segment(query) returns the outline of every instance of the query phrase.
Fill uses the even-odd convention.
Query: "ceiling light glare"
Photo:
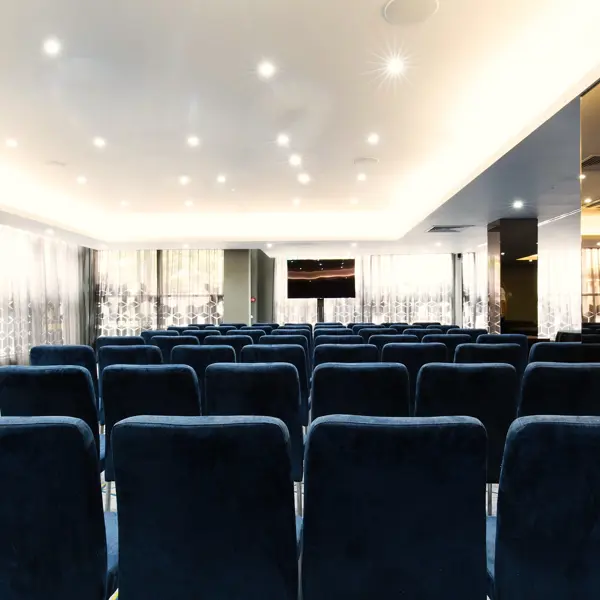
[[[188,199],[188,200],[185,201],[184,204],[186,207],[191,207],[195,204],[194,203],[193,201]]]
[[[106,141],[104,138],[100,137],[95,137],[93,140],[93,145],[97,148],[101,149],[105,147],[106,145]]]
[[[359,204],[359,199],[354,197],[350,199],[350,204],[355,205]]]
[[[267,242],[266,247],[270,249],[270,247],[271,249],[273,245],[272,243],[268,243]]]
[[[288,135],[284,133],[281,133],[277,136],[276,141],[277,145],[281,147],[288,147],[290,142],[290,139]]]
[[[390,78],[398,78],[405,72],[406,68],[406,60],[399,54],[395,53],[387,58],[385,65],[385,71],[386,75]]]
[[[358,244],[355,242],[354,242],[350,244],[352,246],[350,247],[356,248]]]
[[[582,173],[579,175],[579,179],[582,180],[586,179],[586,175]]]
[[[190,247],[190,245],[186,243],[187,244],[183,244],[183,248],[185,249],[189,249]]]
[[[87,183],[87,179],[85,176],[81,175],[76,178],[76,182],[80,185],[84,185]]]
[[[596,245],[599,246],[600,246],[600,242],[597,242]]]
[[[218,175],[217,180],[218,183],[222,184],[226,182],[226,176],[222,174],[220,175]]]
[[[128,201],[124,200],[120,202],[121,207],[125,208],[129,206],[131,204]]]
[[[191,180],[189,176],[183,175],[179,177],[179,181],[180,185],[185,186],[189,184]]]
[[[501,256],[505,256],[505,252],[501,252]]]
[[[440,242],[436,242],[436,247],[441,247],[442,245],[442,243]]]
[[[62,50],[62,44],[56,37],[52,37],[45,40],[42,45],[43,51],[46,55],[51,57],[55,57],[59,56]]]
[[[376,145],[378,144],[380,140],[380,136],[376,133],[372,133],[368,135],[367,139],[367,143],[371,145]]]
[[[306,185],[310,183],[311,179],[310,175],[306,173],[300,173],[297,178],[299,183]]]
[[[291,154],[289,158],[289,164],[294,167],[300,167],[302,163],[302,159],[301,155],[297,154]]]
[[[590,204],[592,202],[592,198],[587,197],[589,198],[584,199],[584,204]]]
[[[194,135],[192,135],[187,138],[187,142],[188,146],[193,147],[198,147],[200,144],[200,138]]]
[[[257,71],[260,78],[264,80],[269,80],[275,75],[277,70],[275,66],[272,62],[268,61],[262,61],[257,67]]]
[[[54,230],[50,228],[49,228],[45,230],[45,234],[49,236],[53,236],[54,234]]]
[[[514,209],[520,210],[521,209],[524,207],[524,202],[521,200],[515,200],[512,205]]]
[[[300,206],[301,202],[301,199],[297,197],[293,199],[292,202],[294,206]]]
[[[18,143],[16,139],[12,138],[8,138],[5,142],[6,147],[9,148],[13,149],[18,147]]]
[[[360,182],[365,182],[367,178],[366,174],[364,173],[359,173],[357,176],[357,181]]]

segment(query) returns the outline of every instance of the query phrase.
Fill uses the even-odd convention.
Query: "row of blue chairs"
[[[486,430],[479,420],[466,416],[411,419],[336,415],[317,419],[307,435],[304,518],[295,517],[288,429],[280,420],[266,417],[189,417],[139,416],[121,421],[114,427],[114,460],[120,513],[103,514],[96,451],[92,432],[83,421],[71,418],[0,418],[0,485],[3,489],[0,514],[0,597],[10,600],[104,600],[118,587],[121,598],[226,598],[230,600],[329,600],[333,598],[399,598],[481,600],[487,595],[493,600],[595,600],[600,593],[600,529],[595,525],[600,518],[600,418],[555,416],[519,418],[509,427],[499,485],[497,517],[485,517]]]

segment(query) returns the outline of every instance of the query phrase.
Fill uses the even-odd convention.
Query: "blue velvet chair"
[[[187,330],[199,329],[199,327],[195,325],[185,325],[183,326],[169,326],[168,325],[167,330],[171,331],[175,331],[179,333],[181,335]]]
[[[205,397],[205,375],[206,369],[210,364],[219,363],[236,363],[236,355],[235,351],[231,346],[221,345],[193,345],[191,346],[178,346],[173,349],[171,354],[172,364],[179,364],[188,365],[195,371],[198,381],[201,398]]]
[[[299,335],[269,335],[260,337],[259,344],[262,345],[301,345],[303,348],[307,357],[309,368],[311,370],[311,365],[308,341],[305,336]]]
[[[450,324],[452,325],[429,325],[425,328],[428,329],[437,329],[441,330],[443,334],[448,334],[449,330],[458,328],[458,326],[454,324]]]
[[[222,335],[226,335],[228,331],[236,330],[237,329],[235,326],[227,325],[223,325],[219,326],[210,326],[206,329],[219,331]]]
[[[140,332],[145,344],[151,344],[152,337],[159,336],[179,336],[179,332],[172,330],[149,330]]]
[[[311,392],[311,416],[313,420],[326,415],[339,414],[388,417],[398,417],[409,416],[410,395],[408,370],[404,366],[396,363],[355,364],[328,363],[317,366],[313,372]]]
[[[388,327],[386,328],[382,327],[370,327],[366,328],[359,329],[358,335],[360,335],[364,343],[369,343],[370,336],[379,335],[389,335],[398,333],[395,329]]]
[[[145,415],[184,416],[197,416],[201,414],[200,394],[197,377],[193,369],[186,365],[154,365],[146,366],[124,365],[114,365],[106,368],[103,372],[102,386],[106,417],[106,466],[105,481],[110,482],[114,481],[114,474],[111,450],[111,435],[114,425],[120,421],[132,416]]]
[[[448,330],[447,334],[464,335],[469,335],[471,338],[471,343],[476,343],[479,336],[488,334],[488,331],[485,329],[457,328],[453,328]]]
[[[418,375],[415,412],[416,416],[423,417],[466,415],[479,419],[486,428],[488,436],[488,483],[495,483],[499,481],[501,463],[507,431],[517,415],[517,400],[519,389],[519,379],[513,366],[506,364],[424,364]]]
[[[213,336],[222,335],[214,329],[204,329],[202,330],[189,330],[185,331],[182,335],[196,337],[199,344],[203,344],[206,337]]]
[[[600,344],[583,344],[579,342],[540,342],[533,345],[530,352],[529,362],[554,362],[577,363],[595,363],[600,362]]]
[[[261,337],[266,335],[266,331],[256,328],[248,330],[240,330],[230,331],[227,333],[227,337],[234,335],[240,335],[247,336],[251,338],[253,344],[258,344]]]
[[[122,364],[135,365],[151,365],[162,364],[163,360],[161,351],[157,346],[151,345],[143,345],[139,346],[108,346],[101,348],[98,354],[98,368],[100,379],[105,368],[109,366]]]
[[[317,346],[325,344],[349,344],[353,345],[362,344],[363,340],[361,336],[357,335],[325,335],[323,336],[319,336],[314,338],[314,344],[315,352]]]
[[[352,330],[354,336],[355,335],[359,335],[359,333],[360,329],[368,327],[371,328],[377,327],[375,323],[356,323],[354,324],[350,324],[349,323],[348,328]]]
[[[352,331],[344,327],[337,327],[331,328],[333,327],[328,328],[322,327],[324,328],[316,328],[314,332],[314,340],[316,341],[317,338],[326,335],[343,336],[343,335],[347,336],[351,336],[353,335]]]
[[[523,379],[521,398],[517,416],[546,415],[600,416],[600,364],[596,363],[531,363],[527,366]]]
[[[103,346],[122,346],[141,345],[145,343],[143,337],[139,336],[101,336],[96,339],[95,349],[97,353]]]
[[[203,344],[212,346],[221,345],[229,346],[234,349],[236,356],[236,361],[240,362],[241,352],[244,347],[253,344],[252,336],[244,335],[235,335],[228,335],[209,337],[205,338]]]
[[[290,478],[289,439],[285,425],[276,419],[259,417],[193,418],[135,417],[119,423],[114,429],[114,451],[117,489],[119,494],[120,554],[119,594],[124,598],[162,598],[172,600],[210,599],[245,600],[296,600],[298,589],[293,489]],[[159,496],[155,492],[157,479],[164,489]]]
[[[521,379],[526,366],[525,358],[522,347],[515,343],[499,344],[495,343],[491,344],[478,343],[474,344],[470,343],[461,344],[456,348],[454,362],[459,363],[504,363],[512,365],[515,369],[520,380]]]
[[[314,353],[314,364],[315,368],[326,363],[367,363],[379,361],[379,353],[377,347],[373,345],[364,344],[322,344],[316,347]]]
[[[0,486],[4,491],[0,506],[0,597],[7,600],[104,600],[116,590],[118,576],[118,544],[116,514],[103,515],[97,455],[92,432],[82,420],[66,417],[12,418],[3,416],[0,420]]]
[[[308,352],[307,355],[310,364],[311,364],[313,345],[313,339],[312,332],[307,329],[294,329],[281,327],[274,331],[273,331],[271,335],[276,336],[287,336],[292,335],[297,336],[299,335],[305,337],[307,341]]]
[[[413,326],[405,323],[391,323],[387,326],[396,330],[397,334],[404,334],[404,332],[408,329],[413,329],[417,328]]]
[[[418,374],[422,366],[429,363],[433,363],[444,362],[448,360],[448,354],[447,347],[442,344],[431,343],[425,344],[418,343],[414,344],[404,344],[387,344],[383,349],[381,356],[382,362],[396,362],[405,365],[409,374],[409,381],[411,404],[410,416],[414,414],[414,405],[416,394],[416,385]]]
[[[37,366],[33,367],[17,366],[0,367],[0,414],[9,417],[35,417],[58,416],[71,417],[83,420],[91,430],[96,448],[101,471],[104,471],[105,455],[105,437],[99,435],[99,425],[95,394],[91,377],[88,369],[80,366]]]
[[[314,332],[318,329],[325,328],[341,328],[346,329],[346,327],[343,323],[337,322],[321,322],[314,325]]]
[[[600,495],[600,419],[596,417],[539,416],[517,419],[508,432],[499,488],[497,518],[488,518],[488,594],[492,600],[596,600],[600,593],[600,529],[598,525],[598,499]]]
[[[467,344],[471,342],[471,337],[466,335],[452,334],[426,334],[421,340],[422,343],[441,343],[445,345],[448,351],[447,355],[450,362],[454,359],[456,348],[462,344]],[[430,329],[425,331],[431,331]]]
[[[171,364],[171,352],[176,346],[183,345],[198,345],[199,341],[197,337],[193,336],[188,336],[180,335],[178,336],[154,336],[151,340],[151,344],[159,348],[162,354],[163,362],[166,364]]]
[[[425,336],[429,336],[436,335],[443,335],[441,330],[437,329],[415,328],[409,328],[401,332],[405,335],[412,335],[417,337],[421,342]]]
[[[298,371],[293,365],[284,363],[239,364],[212,364],[206,370],[206,394],[203,400],[203,414],[213,416],[233,416],[237,415],[258,416],[267,416],[281,419],[286,425],[289,431],[291,443],[291,452],[292,478],[296,481],[302,481],[303,445],[303,436],[300,415],[300,392]]]
[[[278,328],[280,324],[276,323],[253,323],[252,326],[255,327],[264,328],[264,326],[266,326],[270,327],[272,331]]]
[[[305,491],[306,501],[304,517],[302,553],[302,596],[304,600],[417,598],[423,600],[450,598],[458,600],[484,600],[486,588],[485,559],[485,501],[486,433],[478,420],[466,417],[427,419],[403,418],[381,418],[337,415],[318,419],[310,426],[306,452]]]
[[[284,325],[279,327],[278,330],[288,330],[286,331],[295,330],[301,330],[306,331],[310,333],[312,333],[312,329],[307,325],[295,325],[287,324],[289,325]]]
[[[240,330],[240,334],[245,334],[246,331],[259,330],[264,331],[265,336],[266,335],[270,335],[274,329],[274,328],[269,325],[264,325],[260,326],[256,325],[252,325],[250,326],[241,327]]]
[[[309,414],[309,373],[307,357],[302,346],[296,345],[268,345],[256,344],[242,349],[240,362],[245,363],[288,363],[294,365],[298,371],[301,401],[300,410],[302,425],[307,427]]]
[[[230,322],[226,323],[222,323],[222,326],[231,326],[237,328],[235,329],[240,329],[243,327],[247,326],[247,323],[236,322],[238,323],[233,322],[229,323]]]
[[[529,341],[526,335],[520,334],[486,334],[484,335],[480,335],[477,339],[477,343],[482,344],[517,344],[520,346],[522,353],[522,358],[523,370],[528,363],[529,351]]]
[[[428,328],[432,328],[439,329],[442,323],[438,322],[415,322],[414,321],[413,326],[417,327]]]
[[[376,334],[369,337],[368,342],[369,344],[374,345],[378,348],[379,356],[380,358],[384,347],[384,346],[391,343],[418,343],[419,341],[418,336],[398,334]]]
[[[313,325],[309,323],[286,323],[282,326],[291,327],[303,327],[308,328],[311,332],[313,329]]]

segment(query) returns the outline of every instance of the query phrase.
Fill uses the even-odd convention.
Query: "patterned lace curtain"
[[[466,328],[488,328],[488,300],[487,277],[488,273],[487,254],[487,249],[485,248],[480,252],[463,254],[462,265],[462,285],[463,289],[462,304],[463,321],[462,326]]]
[[[0,364],[27,364],[31,346],[42,344],[76,344],[84,342],[80,318],[80,307],[82,286],[88,283],[81,280],[79,262],[81,250],[78,246],[9,227],[0,225]]]
[[[453,272],[451,255],[385,255],[360,257],[356,259],[356,298],[324,299],[325,321],[340,321],[344,323],[353,321],[392,322],[436,321],[451,324],[452,318]],[[297,322],[304,321],[314,323],[316,319],[316,300],[287,300],[287,260],[278,257],[275,268],[275,315],[278,322]]]
[[[207,323],[218,324],[223,312],[224,254],[222,250],[164,250],[159,252],[159,322],[161,327],[173,325],[202,324]]]
[[[600,248],[582,248],[582,284],[581,309],[583,320],[583,324],[600,322]]]

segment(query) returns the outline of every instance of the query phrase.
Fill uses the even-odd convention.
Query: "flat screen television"
[[[307,298],[346,298],[355,297],[355,259],[324,259],[322,260],[288,260],[288,298],[292,299]]]

